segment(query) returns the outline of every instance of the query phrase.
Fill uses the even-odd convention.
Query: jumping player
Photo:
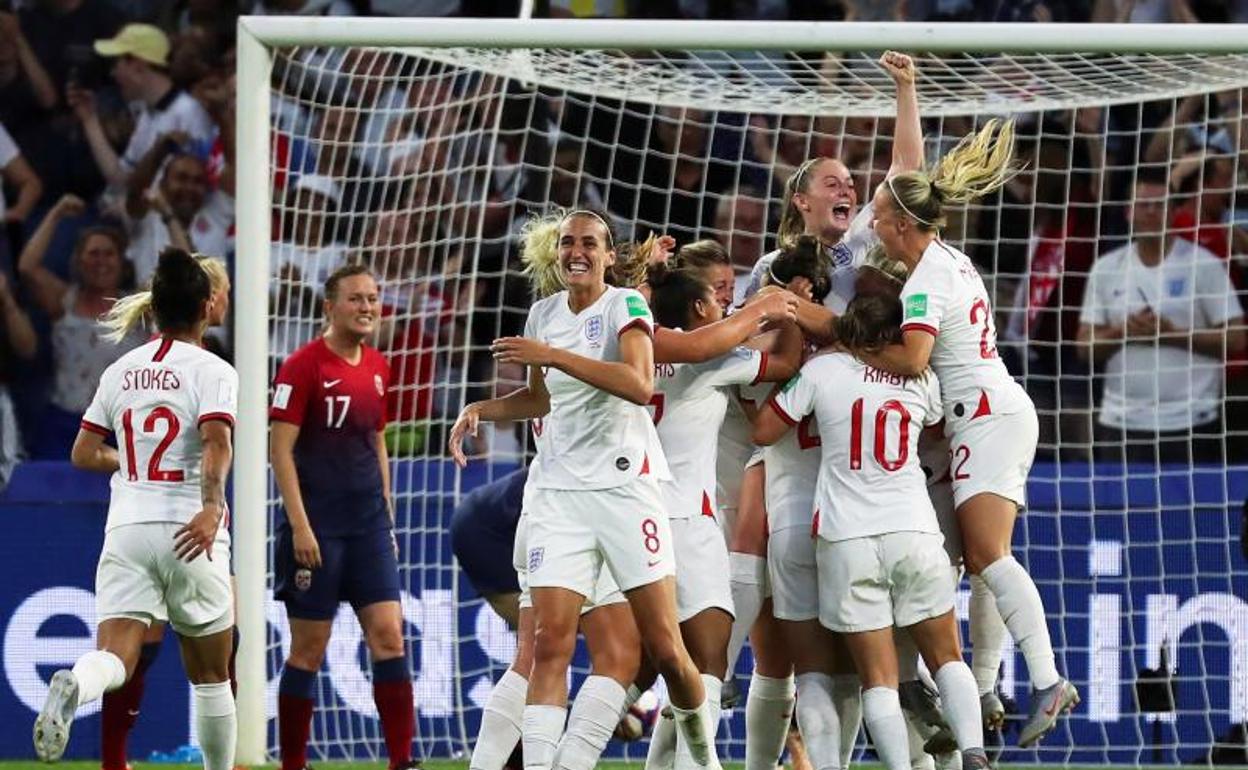
[[[301,347],[283,363],[275,379],[270,416],[270,458],[286,512],[277,529],[275,596],[286,603],[292,645],[279,682],[279,744],[283,770],[304,769],[318,675],[340,600],[350,602],[363,629],[372,664],[373,690],[392,770],[419,766],[410,756],[415,727],[412,686],[404,642],[388,457],[384,441],[386,393],[391,372],[382,354],[365,344],[375,328],[380,310],[378,284],[367,267],[358,264],[341,267],[325,280],[323,309],[328,323],[324,336]]]
[[[239,381],[233,368],[201,347],[210,316],[212,288],[207,273],[190,254],[170,247],[160,255],[150,294],[113,318],[111,333],[125,336],[150,309],[162,335],[123,356],[106,369],[73,446],[71,461],[79,468],[113,474],[105,540],[96,576],[99,649],[80,658],[72,670],[57,671],[34,729],[35,751],[42,761],[55,761],[63,755],[76,708],[122,686],[136,669],[145,632],[154,621],[168,619],[179,635],[185,669],[193,685],[198,733],[207,770],[228,770],[232,767],[236,735],[235,705],[228,681],[234,619],[229,570],[230,554],[225,485],[232,457],[231,437]],[[119,450],[103,444],[109,433],[117,434]]]

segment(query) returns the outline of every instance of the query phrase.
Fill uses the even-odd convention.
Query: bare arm
[[[312,531],[303,501],[293,454],[294,447],[300,432],[300,426],[282,421],[272,421],[270,425],[270,460],[286,514],[292,530],[301,530]]]
[[[1081,360],[1097,363],[1103,362],[1114,354],[1122,347],[1124,340],[1124,328],[1120,325],[1107,324],[1103,325],[1080,324],[1077,334],[1077,354]]]
[[[467,458],[463,451],[465,437],[477,435],[479,421],[495,422],[534,419],[545,416],[550,410],[550,398],[544,382],[544,377],[539,366],[528,366],[529,376],[528,385],[501,397],[472,403],[465,406],[453,426],[448,439],[448,449],[454,461],[461,467],[467,466]]]
[[[54,83],[34,52],[21,29],[18,17],[12,13],[2,13],[0,17],[0,27],[6,36],[13,40],[17,51],[19,64],[29,83],[31,91],[38,105],[45,110],[50,109],[57,104],[58,98]]]
[[[119,470],[119,459],[116,449],[104,444],[104,436],[96,432],[84,429],[80,429],[71,448],[70,460],[74,467],[84,470],[103,473],[111,473]]]
[[[202,447],[201,470],[201,510],[187,523],[178,529],[174,537],[174,552],[178,559],[188,562],[193,561],[202,553],[211,561],[213,544],[227,508],[225,488],[232,459],[232,426],[220,420],[209,420],[202,423],[199,428]]]
[[[1245,332],[1243,316],[1237,316],[1218,326],[1190,330],[1178,328],[1164,321],[1162,330],[1158,339],[1161,344],[1187,349],[1200,354],[1221,360],[1243,353],[1248,337]]]
[[[83,131],[94,160],[101,174],[109,184],[121,186],[125,182],[127,175],[119,157],[109,141],[96,110],[95,98],[92,92],[71,86],[67,92],[67,102],[82,125]]]
[[[0,271],[0,315],[3,319],[3,325],[14,353],[20,360],[31,360],[37,351],[37,336],[28,316],[18,303],[9,288],[7,277]]]
[[[701,363],[724,355],[759,332],[760,324],[769,319],[793,318],[792,308],[796,308],[796,299],[787,294],[772,293],[749,303],[732,315],[719,321],[688,332],[659,327],[655,330],[654,357],[657,363]]]
[[[64,217],[81,213],[85,207],[81,200],[68,194],[54,205],[28,240],[19,257],[18,272],[32,293],[36,303],[51,319],[58,319],[63,313],[62,303],[68,288],[67,283],[50,271],[42,264],[58,224]]]
[[[387,511],[392,527],[395,523],[395,517],[392,498],[390,469],[388,451],[385,441],[385,430],[375,432],[375,446],[378,458],[382,489]]]
[[[903,331],[903,341],[898,344],[888,345],[875,352],[854,351],[863,361],[874,367],[900,375],[910,377],[917,377],[927,369],[935,339],[934,335],[926,331],[910,329]]]
[[[767,446],[777,443],[794,425],[785,419],[780,413],[772,400],[769,400],[757,410],[751,418],[752,424],[752,440],[756,445]]]
[[[24,222],[38,202],[43,192],[43,185],[41,180],[23,156],[19,155],[9,162],[2,170],[4,181],[18,190],[18,199],[5,212],[5,221],[16,222]]]
[[[517,363],[532,367],[552,367],[610,394],[640,405],[646,405],[653,394],[653,370],[654,366],[653,345],[648,330],[639,328],[625,328],[621,334],[619,344],[621,361],[616,362],[591,359],[523,337],[506,337],[495,340],[492,346],[493,353],[500,363]]]
[[[185,137],[172,134],[165,134],[160,137],[138,162],[133,171],[126,180],[126,195],[125,200],[126,212],[131,218],[138,219],[147,214],[150,204],[147,197],[148,192],[162,165],[166,159]]]
[[[880,62],[893,79],[896,87],[896,126],[893,140],[891,165],[887,176],[922,169],[924,162],[924,151],[923,136],[917,97],[915,65],[911,57],[897,52],[889,51],[881,57]]]
[[[786,322],[779,325],[777,338],[774,346],[768,355],[765,368],[759,380],[767,382],[783,382],[791,378],[799,371],[804,340],[800,329],[795,323]]]

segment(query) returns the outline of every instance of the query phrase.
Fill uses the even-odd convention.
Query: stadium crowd
[[[326,53],[306,50],[279,55],[275,72],[273,352],[280,360],[318,330],[316,285],[343,262],[362,258],[382,275],[386,319],[379,344],[396,369],[391,411],[404,430],[397,447],[435,451],[460,406],[501,375],[487,352],[490,338],[520,331],[528,290],[516,273],[518,227],[527,211],[552,205],[604,205],[628,232],[662,231],[683,244],[704,236],[721,239],[742,274],[774,243],[784,181],[811,154],[843,158],[864,201],[887,169],[891,119],[752,116],[627,105],[496,86],[497,99],[469,102],[453,69],[381,52]],[[140,0],[26,0],[0,15],[0,213],[0,486],[20,458],[64,459],[101,371],[144,338],[138,334],[115,346],[102,342],[94,321],[118,297],[148,281],[166,244],[234,259],[234,28],[238,13],[514,16],[515,4],[473,0],[259,0],[255,3]],[[1082,458],[1138,442],[1145,460],[1156,443],[1179,437],[1184,459],[1192,432],[1209,437],[1197,460],[1243,459],[1248,443],[1248,364],[1241,331],[1216,329],[1240,315],[1248,237],[1241,200],[1248,119],[1242,93],[1233,91],[1175,101],[1018,115],[1025,172],[950,227],[947,236],[974,257],[996,296],[1004,355],[1038,405],[1042,455]],[[1098,322],[1081,311],[1090,272],[1116,250],[1146,234],[1149,227],[1188,243],[1196,257],[1221,259],[1230,282],[1201,288],[1198,298],[1213,306],[1219,291],[1233,292],[1234,312],[1200,312],[1186,327],[1215,329],[1213,342],[1175,345],[1189,357],[1167,362],[1143,389],[1102,395],[1102,372],[1125,364],[1082,343],[1081,328]],[[1248,20],[1248,2],[1177,0],[865,2],[546,0],[538,13],[560,16],[877,20],[1216,22]],[[949,117],[925,123],[932,155],[973,127],[974,119]],[[1168,207],[1129,204],[1142,193],[1135,169],[1157,170]],[[1173,332],[1162,312],[1123,349],[1150,348]],[[1173,412],[1139,424],[1136,400],[1176,399]],[[515,452],[520,440],[501,430],[482,439]],[[473,310],[501,306],[514,309],[474,323]],[[1189,378],[1191,366],[1217,367],[1210,377]],[[475,235],[482,246],[470,248],[455,233]],[[228,358],[229,328],[215,343]]]

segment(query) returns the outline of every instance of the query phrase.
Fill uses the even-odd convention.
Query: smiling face
[[[874,214],[872,227],[887,255],[894,259],[904,259],[904,237],[910,223],[905,222],[885,185],[880,185],[873,198]]]
[[[610,239],[605,225],[594,216],[579,214],[567,217],[560,226],[558,246],[559,268],[565,284],[571,290],[598,288],[604,285],[606,268],[615,263],[615,253],[610,247]]]
[[[794,203],[801,215],[806,233],[817,236],[826,243],[835,243],[845,234],[856,212],[857,196],[852,177],[844,164],[837,159],[820,159],[811,164],[805,171],[799,185],[799,190],[793,194]]]
[[[122,254],[114,240],[106,235],[95,233],[87,237],[83,243],[78,259],[79,272],[83,286],[96,291],[116,291],[120,286],[122,278]]]
[[[325,313],[333,330],[362,339],[372,335],[376,327],[380,310],[379,290],[376,282],[372,276],[367,274],[345,276],[339,280],[333,297],[326,298],[324,305]]]
[[[708,266],[701,271],[701,277],[712,289],[712,298],[722,311],[726,312],[732,303],[735,285],[735,273],[730,265],[715,263]]]

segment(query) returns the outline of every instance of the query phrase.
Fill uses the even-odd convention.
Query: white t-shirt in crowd
[[[616,488],[646,473],[661,481],[670,478],[663,450],[647,408],[613,395],[550,366],[543,374],[550,397],[551,425],[543,425],[543,437],[549,441],[538,458],[541,464],[540,488],[586,490]],[[566,290],[534,303],[526,323],[524,336],[580,356],[607,362],[620,362],[619,336],[636,327],[652,335],[653,322],[650,310],[643,296],[635,290],[609,287],[593,304],[576,314],[570,309]]]
[[[120,159],[123,169],[128,173],[132,172],[138,163],[164,134],[176,131],[185,132],[193,141],[207,146],[212,140],[216,131],[216,126],[211,117],[199,102],[187,92],[174,88],[168,95],[154,106],[150,106],[143,102],[131,103],[131,109],[136,117],[136,123],[126,148]]]
[[[918,439],[924,427],[939,423],[943,412],[940,387],[933,374],[911,379],[873,368],[843,351],[814,356],[775,396],[770,405],[787,422],[794,426],[804,417],[813,413],[818,423],[822,449],[815,495],[816,532],[827,541],[838,541],[897,532],[915,531],[939,534],[939,526],[927,492],[927,486],[918,451]]]
[[[194,251],[205,255],[224,258],[233,248],[234,198],[221,191],[215,191],[208,195],[203,206],[196,214],[187,230]],[[169,229],[158,212],[150,209],[147,214],[131,224],[128,255],[134,266],[137,285],[144,286],[154,273],[159,255],[171,242]]]
[[[933,240],[902,288],[903,318],[902,330],[924,330],[935,337],[929,364],[940,379],[946,406],[946,417],[954,427],[977,416],[988,414],[1013,414],[1033,408],[1025,391],[1012,378],[997,352],[997,336],[992,308],[984,282],[968,256],[939,240]]]
[[[830,267],[831,290],[822,303],[836,314],[842,313],[854,296],[858,269],[863,265],[870,250],[878,241],[871,224],[874,217],[872,204],[868,204],[862,208],[852,221],[840,242],[825,249],[832,263]],[[779,254],[778,249],[761,257],[752,270],[743,297],[748,298],[764,285],[763,278],[768,272],[771,264]]]
[[[221,420],[233,426],[237,408],[238,376],[233,367],[215,355],[195,345],[159,337],[125,354],[105,370],[93,399],[82,420],[82,428],[104,435],[116,434],[120,467],[112,476],[110,502],[106,530],[129,524],[149,522],[188,522],[203,508],[200,486],[202,450],[199,427],[208,420]]]
[[[1096,326],[1124,324],[1128,316],[1148,308],[1181,329],[1197,329],[1221,326],[1242,314],[1224,263],[1208,251],[1186,239],[1174,238],[1167,256],[1156,267],[1143,264],[1133,242],[1104,255],[1094,264],[1085,290],[1080,323]],[[1173,345],[1127,342],[1107,360],[1104,371],[1104,388],[1099,420],[1105,426],[1129,430],[1183,430],[1215,420],[1220,406],[1224,368],[1223,361]]]
[[[730,397],[725,388],[757,382],[765,370],[767,354],[744,347],[739,347],[728,354],[703,363],[655,364],[655,393],[652,400],[653,418],[672,478],[661,485],[668,516],[673,519],[704,515],[715,517],[718,509],[715,459],[718,455],[719,430],[724,421]]]

